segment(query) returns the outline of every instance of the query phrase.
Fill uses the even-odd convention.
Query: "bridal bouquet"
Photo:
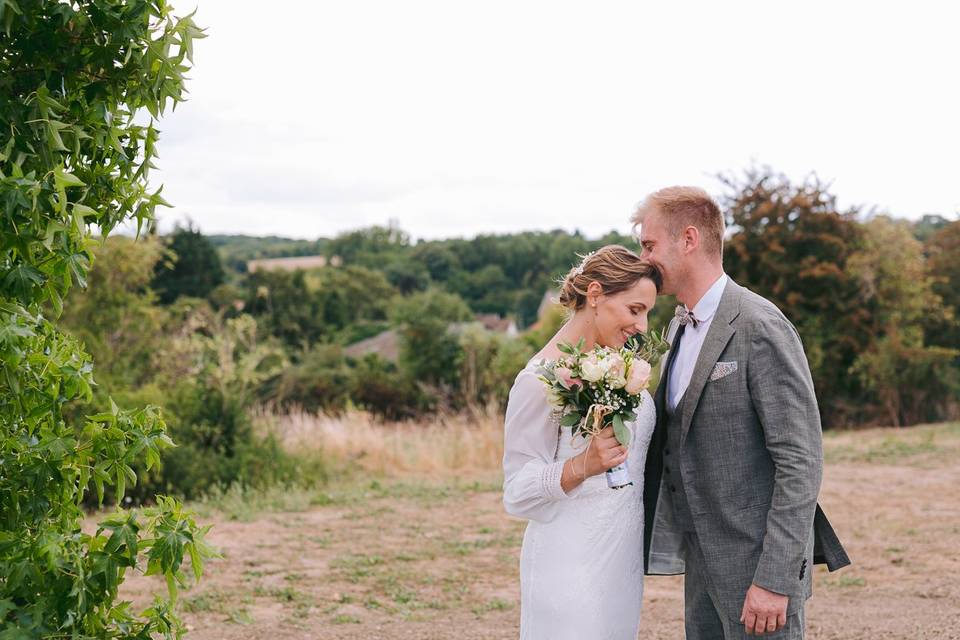
[[[547,386],[548,401],[562,413],[560,425],[572,427],[572,433],[586,438],[594,435],[607,426],[612,426],[616,438],[621,445],[629,446],[631,434],[625,423],[635,419],[643,397],[642,392],[649,386],[652,370],[669,346],[664,332],[650,334],[641,339],[635,336],[621,349],[598,346],[585,352],[582,338],[575,346],[564,342],[557,346],[565,355],[554,361],[546,361],[538,371],[540,380]],[[607,471],[608,486],[618,488],[631,484],[626,463]]]

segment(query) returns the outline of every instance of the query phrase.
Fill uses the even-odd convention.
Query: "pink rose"
[[[582,381],[578,378],[574,377],[572,371],[566,367],[558,367],[553,371],[564,388],[569,389],[577,385],[582,386]]]
[[[625,389],[630,395],[636,395],[646,389],[650,381],[652,369],[650,364],[646,361],[641,359],[637,359],[632,362],[629,373],[629,377]]]

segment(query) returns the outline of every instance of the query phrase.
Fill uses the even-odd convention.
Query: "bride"
[[[608,245],[589,255],[564,278],[559,302],[572,311],[570,319],[518,375],[509,396],[505,422],[504,505],[508,514],[529,520],[523,540],[520,564],[521,600],[521,639],[553,640],[572,639],[636,640],[638,630],[643,587],[643,464],[655,423],[655,404],[646,390],[636,420],[628,425],[633,434],[628,447],[621,446],[608,426],[589,443],[580,436],[571,436],[572,427],[562,427],[545,395],[546,387],[536,376],[539,364],[562,356],[557,344],[585,341],[585,350],[597,345],[621,348],[630,336],[647,330],[647,314],[653,307],[662,282],[660,272],[623,246]],[[609,489],[603,472],[628,460],[632,485],[619,490]]]

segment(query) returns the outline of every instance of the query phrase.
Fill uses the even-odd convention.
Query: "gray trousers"
[[[743,639],[800,640],[804,639],[804,613],[802,604],[795,614],[788,616],[786,627],[775,633],[766,633],[761,636],[747,636],[744,625],[739,622],[739,610],[736,619],[732,619],[723,614],[718,595],[705,569],[704,558],[695,533],[684,533],[686,572],[684,581],[685,589],[685,636],[687,640],[739,640]]]

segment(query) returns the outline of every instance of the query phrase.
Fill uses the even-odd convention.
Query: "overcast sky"
[[[912,219],[930,211],[953,217],[960,209],[960,76],[957,35],[960,13],[955,2],[640,2],[412,1],[200,0],[196,20],[209,34],[198,43],[189,82],[190,100],[161,120],[160,168],[152,177],[176,208],[159,210],[162,232],[188,217],[205,232],[316,238],[393,220],[418,239],[563,227],[596,236],[612,229],[628,232],[631,209],[647,192],[673,184],[698,184],[719,195],[716,172],[739,172],[752,164],[769,165],[798,181],[813,171],[830,182],[842,205],[863,205]],[[179,14],[194,7],[175,0]]]

